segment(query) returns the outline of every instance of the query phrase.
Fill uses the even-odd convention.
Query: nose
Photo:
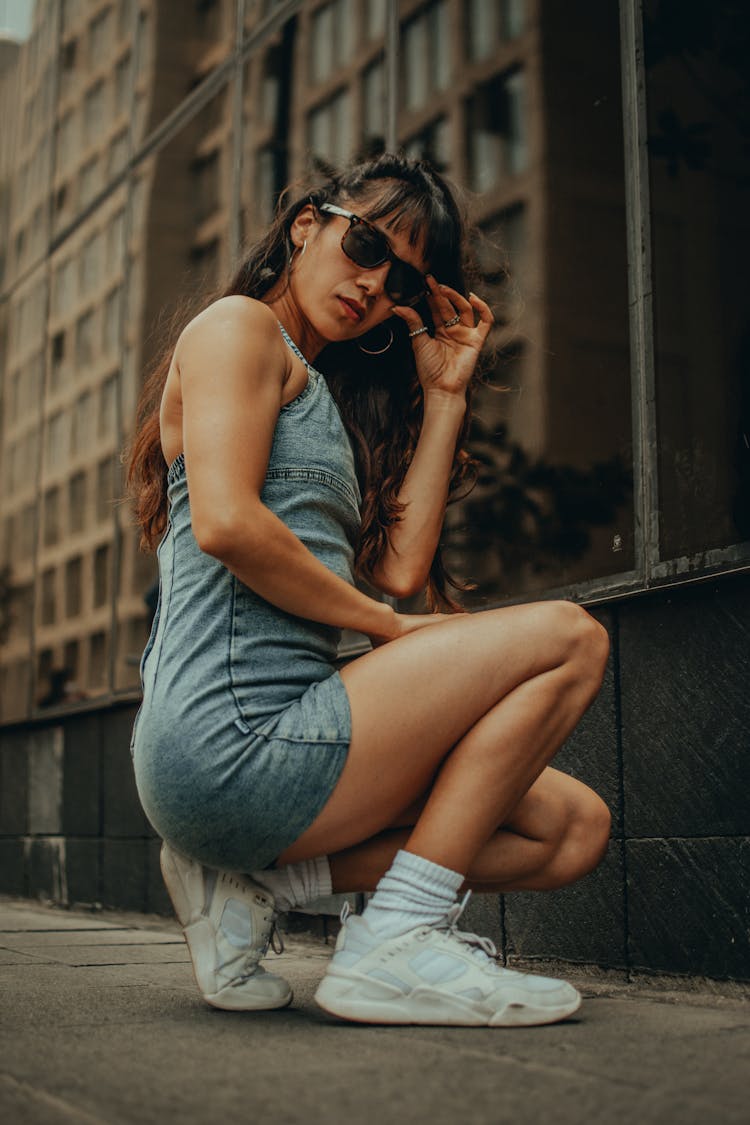
[[[356,280],[356,284],[369,296],[374,298],[381,295],[385,290],[385,286],[391,265],[390,261],[386,261],[379,266],[366,270],[362,269]]]

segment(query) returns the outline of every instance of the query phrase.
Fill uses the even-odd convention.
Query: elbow
[[[426,579],[421,575],[414,575],[401,574],[397,575],[378,575],[377,588],[387,595],[400,600],[408,598],[420,593],[424,590]]]
[[[253,544],[248,541],[248,523],[217,512],[199,519],[193,518],[193,534],[198,546],[202,552],[215,558],[222,562],[227,562],[236,556],[241,544],[241,551],[244,557],[252,554]]]

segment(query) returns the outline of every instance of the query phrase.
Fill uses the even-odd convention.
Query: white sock
[[[435,924],[443,919],[454,902],[464,879],[463,875],[403,849],[398,851],[388,872],[381,878],[374,894],[367,904],[362,916],[373,932],[382,937],[393,937],[425,924]]]
[[[305,860],[279,867],[250,873],[251,878],[273,894],[277,909],[283,913],[305,905],[314,900],[332,893],[330,864],[327,856],[320,856],[309,860]]]

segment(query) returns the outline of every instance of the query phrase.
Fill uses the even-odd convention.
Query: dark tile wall
[[[594,612],[611,633],[612,655],[602,691],[553,763],[600,792],[612,811],[612,840],[600,868],[575,885],[553,892],[474,896],[462,925],[493,938],[508,958],[552,958],[620,968],[750,979],[750,950],[747,884],[750,865],[750,644],[750,577],[742,576],[641,596]],[[34,726],[0,729],[0,893],[167,913],[171,909],[159,874],[159,844],[139,805],[128,750],[135,703]]]

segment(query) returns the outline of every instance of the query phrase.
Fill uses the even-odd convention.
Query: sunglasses
[[[394,304],[410,307],[415,305],[428,293],[426,277],[418,270],[393,254],[386,236],[378,229],[354,213],[326,202],[319,207],[320,211],[347,218],[350,224],[341,241],[341,247],[346,256],[357,265],[365,269],[374,269],[389,260],[391,264],[385,283],[385,291]]]

